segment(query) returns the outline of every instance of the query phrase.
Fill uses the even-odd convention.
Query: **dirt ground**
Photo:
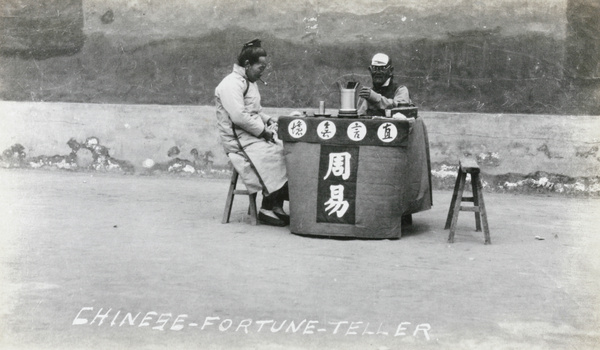
[[[134,176],[46,171],[0,170],[0,348],[5,349],[506,349],[591,349],[600,347],[600,270],[599,199],[485,193],[493,245],[484,245],[482,232],[475,232],[472,214],[461,211],[455,243],[448,244],[444,222],[452,194],[448,191],[434,191],[434,209],[413,215],[413,225],[405,228],[400,240],[366,240],[311,238],[291,234],[287,228],[248,225],[246,221],[247,198],[236,198],[231,224],[220,224],[228,180],[192,177]]]

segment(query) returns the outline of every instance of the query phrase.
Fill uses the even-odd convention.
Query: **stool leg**
[[[234,198],[234,191],[236,187],[238,176],[238,174],[234,169],[231,178],[230,185],[227,197],[224,211],[222,221],[223,225],[224,224],[229,222],[231,213],[233,200]]]
[[[456,194],[456,198],[453,209],[453,214],[451,219],[450,232],[448,240],[449,244],[454,242],[454,238],[457,221],[460,210],[464,188],[465,187],[466,173],[459,171],[459,186],[458,190]]]
[[[478,190],[480,180],[479,178],[479,174],[471,174],[471,184],[473,196],[473,200],[474,206],[480,207],[479,206],[479,188]],[[480,211],[474,211],[476,226],[476,231],[481,231],[481,224]]]
[[[485,244],[491,244],[491,241],[489,229],[486,210],[483,197],[483,190],[481,182],[479,178],[477,182],[478,190],[478,195],[479,205],[481,216],[483,227],[484,236],[485,240]]]
[[[256,199],[257,195],[258,194],[254,193],[249,195],[249,209],[250,223],[253,225],[259,225],[259,223],[257,217],[257,212]]]
[[[461,175],[460,177],[461,171],[460,167],[459,166],[457,178],[456,179],[452,197],[448,214],[444,229],[449,229],[451,225],[451,221],[453,216],[454,210],[454,208],[456,201]]]

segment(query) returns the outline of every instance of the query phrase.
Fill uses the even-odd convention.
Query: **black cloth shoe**
[[[261,209],[258,214],[258,218],[261,224],[269,225],[273,226],[277,226],[281,227],[286,226],[286,222],[280,219],[271,211],[263,209]],[[275,216],[268,215],[271,214]]]
[[[274,209],[273,207],[273,212],[279,219],[283,221],[288,225],[289,225],[290,221],[290,217],[282,208],[276,207]]]

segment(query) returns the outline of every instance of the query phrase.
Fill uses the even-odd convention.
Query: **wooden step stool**
[[[453,243],[459,211],[470,211],[475,213],[476,231],[481,231],[481,226],[483,225],[485,244],[491,244],[490,236],[483,196],[483,190],[480,178],[480,168],[474,160],[470,159],[460,159],[457,177],[451,202],[445,226],[445,229],[450,228],[450,232],[448,242]],[[467,173],[471,175],[471,181],[473,197],[463,197],[463,193],[465,186]],[[473,202],[474,206],[461,206],[461,202]]]
[[[236,189],[238,179],[239,175],[237,171],[232,166],[232,173],[229,190],[227,196],[222,222],[224,224],[229,222],[234,198],[235,195],[245,195],[249,196],[249,206],[248,213],[250,216],[250,223],[253,225],[258,225],[259,223],[257,217],[258,211],[257,213],[256,198],[257,194],[255,193],[250,194],[248,190],[240,190]]]

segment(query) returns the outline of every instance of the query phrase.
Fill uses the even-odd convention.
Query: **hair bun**
[[[245,49],[251,47],[261,47],[261,40],[259,39],[255,39],[251,41],[246,43],[243,45],[243,49]]]

